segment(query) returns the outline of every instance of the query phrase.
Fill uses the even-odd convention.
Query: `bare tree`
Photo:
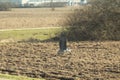
[[[65,25],[70,27],[67,29],[68,33],[68,36],[69,40],[120,40],[120,10],[120,0],[91,0],[93,1],[89,4],[91,5],[85,6],[85,7],[81,9],[81,8],[76,10],[68,16],[68,17],[65,24],[67,24]]]

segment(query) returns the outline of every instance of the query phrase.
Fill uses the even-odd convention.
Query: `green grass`
[[[21,76],[16,76],[4,74],[0,74],[0,80],[46,80],[44,79],[32,78]]]
[[[47,28],[45,29],[32,29],[18,30],[14,30],[0,31],[0,40],[7,40],[11,39],[15,41],[19,41],[33,39],[41,40],[41,41],[49,39],[56,36],[61,30],[61,28]]]

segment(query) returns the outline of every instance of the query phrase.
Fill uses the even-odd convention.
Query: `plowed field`
[[[58,55],[57,52],[59,49],[58,43],[56,42],[46,42],[42,43],[8,43],[0,44],[0,73],[16,75],[20,75],[38,78],[42,77],[48,80],[120,80],[120,42],[72,42],[68,43],[68,47],[72,50],[69,54],[68,52],[63,54],[64,55]]]

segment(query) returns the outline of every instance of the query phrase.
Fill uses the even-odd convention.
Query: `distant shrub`
[[[0,2],[0,11],[7,11],[11,10],[12,5],[10,4],[12,3],[4,2]]]
[[[89,6],[88,5],[84,6],[86,7],[80,8],[76,10],[71,14],[67,17],[67,19],[65,23],[66,26],[70,26],[67,29],[68,39],[71,40],[79,40],[77,41],[82,40],[120,40],[120,6],[119,8],[120,4],[120,0],[93,0]]]

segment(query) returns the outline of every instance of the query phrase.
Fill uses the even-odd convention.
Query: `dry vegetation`
[[[120,80],[120,42],[75,42],[71,42],[67,45],[72,49],[72,52],[70,53],[66,53],[63,55],[57,55],[58,48],[58,44],[54,42],[49,42],[45,43],[12,43],[0,44],[0,73],[10,74],[17,75],[22,75],[26,76],[35,77],[39,78],[40,77],[50,80]]]
[[[49,8],[23,8],[19,9],[12,9],[12,11],[4,11],[0,12],[0,29],[7,29],[22,28],[32,28],[47,27],[59,27],[61,23],[67,14],[71,12],[71,8],[56,8],[55,11],[51,11],[51,9]]]
[[[116,40],[116,41],[120,40],[120,5],[119,7],[120,3],[120,0],[91,0],[94,1],[90,3],[91,5],[86,6],[83,8],[82,9],[80,8],[72,13],[73,14],[70,14],[65,23],[68,26],[70,26],[67,30],[69,40],[75,41],[78,40],[76,41],[85,40]]]
[[[115,41],[117,42],[111,41],[108,41],[104,42],[69,42],[68,47],[72,49],[72,53],[66,53],[62,55],[58,55],[57,52],[59,49],[58,43],[54,42],[43,42],[31,43],[27,42],[15,43],[0,43],[0,73],[7,74],[17,75],[21,75],[31,77],[39,78],[41,77],[50,80],[120,80],[120,41]],[[72,12],[71,10],[73,9],[69,8],[58,8],[53,11],[52,12],[50,8],[43,9],[45,8],[33,8],[35,9],[29,8],[23,8],[19,9],[12,9],[12,11],[4,11],[0,12],[0,29],[7,29],[26,28],[30,28],[51,27],[57,27],[61,26],[62,22],[65,18],[66,15]]]

